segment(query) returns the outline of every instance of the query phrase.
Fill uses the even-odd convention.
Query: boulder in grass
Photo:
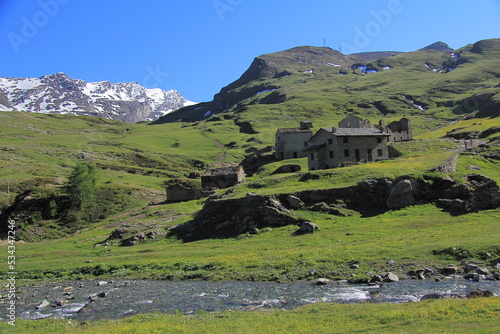
[[[466,298],[470,299],[473,298],[479,298],[492,297],[494,296],[493,292],[489,290],[477,289],[472,291],[466,295]]]

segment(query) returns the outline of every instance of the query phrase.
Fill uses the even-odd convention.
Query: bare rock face
[[[414,189],[411,180],[402,180],[397,183],[392,189],[387,200],[387,206],[391,209],[397,209],[405,207],[411,205],[415,204]]]

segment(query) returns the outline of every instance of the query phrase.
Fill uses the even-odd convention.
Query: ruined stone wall
[[[443,164],[430,170],[430,171],[437,172],[441,172],[447,174],[452,173],[457,171],[457,167],[459,154],[455,154],[451,157]]]
[[[187,187],[180,184],[174,184],[166,187],[166,192],[167,202],[177,202],[188,201],[198,199],[209,196],[211,192],[204,191],[200,189],[191,187]]]
[[[399,121],[395,121],[390,123],[386,128],[387,133],[390,134],[389,141],[392,142],[404,141],[413,139],[411,124],[411,120],[403,118]]]

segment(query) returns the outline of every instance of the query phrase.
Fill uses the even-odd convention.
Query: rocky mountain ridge
[[[24,111],[42,113],[53,113],[92,116],[127,122],[150,121],[158,118],[178,109],[195,103],[187,100],[176,90],[164,91],[158,88],[150,89],[142,86],[135,82],[121,83],[112,83],[108,81],[96,82],[86,82],[82,80],[73,79],[62,72],[37,78],[0,78],[0,111]]]
[[[327,47],[302,46],[279,52],[258,56],[240,78],[223,88],[211,101],[192,106],[188,106],[159,119],[156,123],[183,121],[193,122],[205,119],[215,114],[240,111],[249,106],[257,104],[280,104],[294,100],[313,101],[311,105],[317,105],[321,99],[332,106],[343,106],[337,111],[362,112],[367,109],[384,114],[391,113],[402,113],[409,101],[416,110],[422,111],[434,108],[449,108],[456,114],[479,112],[480,115],[494,115],[499,102],[499,91],[493,82],[497,75],[496,66],[498,62],[496,57],[500,49],[500,39],[489,39],[465,46],[457,50],[453,50],[444,42],[437,42],[413,52],[374,52],[346,55]],[[321,96],[317,93],[319,85],[333,94]],[[302,103],[304,110],[313,108]],[[357,92],[354,98],[352,92]]]

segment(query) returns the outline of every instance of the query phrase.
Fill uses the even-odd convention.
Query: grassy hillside
[[[301,237],[293,236],[295,227],[283,227],[261,235],[225,240],[207,240],[185,244],[174,238],[150,241],[129,247],[99,245],[118,227],[125,226],[147,230],[163,229],[189,221],[202,207],[205,200],[146,206],[153,197],[164,201],[162,184],[165,180],[194,171],[200,171],[206,166],[240,161],[249,145],[260,147],[273,143],[267,136],[243,134],[224,119],[191,124],[177,123],[153,126],[142,124],[133,125],[83,118],[57,116],[58,124],[51,123],[53,116],[4,112],[6,145],[10,155],[2,155],[5,176],[10,178],[11,192],[34,188],[40,198],[52,191],[65,192],[61,187],[82,153],[94,158],[100,168],[99,186],[132,188],[127,207],[96,224],[80,227],[76,233],[60,239],[18,245],[18,251],[24,258],[18,261],[18,271],[27,278],[86,278],[95,274],[113,277],[130,277],[280,280],[304,278],[311,268],[328,277],[346,277],[352,274],[362,275],[374,268],[406,272],[411,268],[427,265],[439,267],[460,260],[452,255],[437,255],[432,252],[454,248],[466,249],[480,260],[487,253],[500,255],[497,241],[500,231],[497,226],[499,209],[456,217],[441,211],[432,205],[418,206],[365,219],[359,213],[346,211],[347,217],[333,217],[327,214],[298,210],[296,214],[321,226],[320,233]],[[276,162],[265,165],[253,176],[230,192],[229,197],[243,197],[248,191],[262,195],[285,194],[306,190],[350,186],[366,178],[397,177],[401,175],[411,175],[418,178],[447,160],[463,144],[439,138],[456,128],[482,132],[500,125],[500,118],[481,122],[470,120],[455,123],[446,128],[423,134],[415,141],[394,144],[402,155],[396,159],[337,169],[311,172],[318,178],[302,182],[303,172],[287,174],[273,174],[276,169],[286,163],[299,163],[305,171],[307,162],[303,159]],[[460,157],[458,171],[450,176],[459,181],[470,172],[469,166],[475,166],[484,174],[500,182],[499,162],[471,153]],[[50,231],[57,228],[57,221],[38,218],[30,222],[18,221],[18,227],[33,231],[28,240],[43,240],[50,236]],[[40,181],[38,185],[31,184],[33,177],[17,172],[29,167]],[[359,261],[363,270],[352,272],[346,264],[351,261]],[[61,147],[45,144],[56,142],[62,136]],[[396,267],[386,267],[390,258],[397,263]],[[220,145],[231,141],[237,142],[229,148]],[[492,140],[499,134],[493,133],[484,140]],[[50,159],[44,152],[54,150]],[[8,198],[4,183],[3,198]],[[268,128],[269,138],[273,131]],[[204,163],[191,165],[195,161]]]

